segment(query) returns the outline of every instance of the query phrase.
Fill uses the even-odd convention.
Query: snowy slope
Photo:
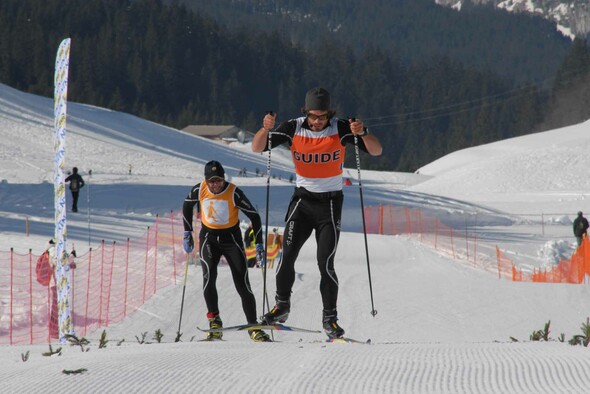
[[[8,393],[182,392],[275,393],[392,393],[585,393],[590,385],[590,351],[557,341],[562,332],[566,340],[578,334],[590,311],[589,286],[514,283],[467,264],[441,256],[427,246],[402,236],[368,235],[372,283],[376,316],[372,317],[364,239],[360,231],[358,187],[345,188],[346,202],[342,236],[335,265],[340,282],[339,305],[340,323],[352,338],[373,340],[371,345],[325,344],[323,334],[275,333],[276,343],[252,343],[245,333],[227,333],[223,343],[196,342],[202,335],[195,328],[206,324],[200,269],[190,265],[182,321],[182,343],[173,343],[178,327],[183,284],[160,292],[134,315],[118,325],[105,328],[109,342],[104,350],[98,348],[99,331],[88,335],[90,351],[64,345],[61,356],[44,357],[47,346],[5,346],[0,353],[0,391]],[[179,208],[190,187],[200,179],[205,161],[219,159],[234,180],[265,213],[266,178],[238,177],[239,168],[266,169],[268,155],[251,154],[248,147],[220,145],[124,114],[70,103],[67,167],[76,165],[90,182],[90,199],[82,194],[79,216],[68,213],[69,238],[81,249],[87,238],[88,215],[93,233],[110,240],[142,233],[155,214]],[[513,214],[526,205],[532,214],[557,210],[572,214],[586,207],[587,183],[583,182],[590,160],[583,152],[589,125],[585,124],[456,152],[422,168],[419,175],[362,171],[365,201],[394,203],[459,217],[476,211],[490,220],[481,233],[493,232],[495,241],[513,244],[515,250],[544,247],[544,240],[533,226],[520,224]],[[0,249],[41,250],[52,231],[51,140],[51,100],[24,94],[0,84],[0,181],[0,230]],[[299,258],[289,325],[321,329],[321,306],[313,237],[304,247]],[[221,268],[218,283],[221,315],[226,325],[243,323],[243,313],[228,270]],[[271,223],[280,225],[293,186],[283,179],[271,179]],[[250,278],[261,314],[263,285],[261,270],[251,269]],[[529,335],[551,320],[551,342],[529,342]],[[288,175],[292,169],[288,159],[272,152],[273,173]],[[572,242],[569,224],[552,226],[564,233],[552,239]],[[269,269],[267,284],[271,301],[274,291],[274,272]],[[23,220],[32,217],[31,236],[23,235]],[[154,343],[153,334],[158,329],[164,333],[163,343]],[[62,370],[87,369],[82,374],[66,375]],[[149,344],[140,345],[136,339],[146,332]],[[355,180],[356,168],[345,171]],[[133,175],[128,175],[128,165],[133,164]],[[30,351],[28,361],[21,360]]]

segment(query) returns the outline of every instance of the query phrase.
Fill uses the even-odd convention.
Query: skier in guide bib
[[[343,167],[346,144],[354,144],[357,136],[358,148],[376,157],[382,154],[382,146],[378,139],[365,128],[363,122],[358,119],[337,119],[330,103],[330,95],[324,88],[318,87],[308,91],[305,98],[305,105],[302,109],[304,116],[284,122],[275,129],[276,114],[269,113],[264,118],[262,127],[256,134],[251,144],[253,152],[262,152],[268,150],[269,132],[272,149],[286,142],[290,147],[296,171],[296,187],[286,214],[286,223],[283,238],[283,258],[276,274],[276,304],[270,312],[264,315],[262,320],[266,323],[285,322],[290,312],[290,299],[295,277],[295,262],[300,250],[314,230],[318,247],[317,254],[318,267],[320,271],[320,289],[323,306],[323,327],[329,338],[338,338],[344,336],[344,330],[337,324],[338,316],[337,311],[338,281],[334,267],[334,261],[340,230],[343,199]]]
[[[72,212],[78,212],[78,207],[77,205],[79,196],[79,192],[81,188],[86,184],[83,179],[78,173],[78,168],[73,166],[73,173],[66,178],[65,177],[65,182],[70,182],[70,188],[73,200],[72,207]]]
[[[255,233],[257,258],[261,261],[264,251],[260,216],[243,192],[234,184],[225,181],[225,171],[218,161],[210,161],[205,166],[205,180],[193,187],[184,201],[183,208],[184,238],[183,246],[186,253],[192,253],[194,246],[192,221],[195,204],[201,215],[202,226],[199,236],[199,254],[203,272],[203,292],[208,311],[207,316],[210,328],[215,329],[223,327],[218,304],[218,295],[216,287],[217,269],[221,256],[225,257],[229,265],[234,283],[242,301],[242,307],[248,323],[257,324],[256,301],[249,282],[247,262],[239,222],[239,211],[241,211],[250,219]],[[257,342],[267,342],[271,340],[265,332],[259,329],[253,329],[248,331],[251,339]],[[222,332],[209,332],[206,339],[213,340],[222,338]]]

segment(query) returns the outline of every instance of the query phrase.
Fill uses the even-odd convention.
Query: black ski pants
[[[73,201],[72,206],[72,210],[73,212],[77,212],[78,211],[78,207],[79,191],[71,191]]]
[[[283,240],[283,258],[277,270],[276,280],[277,296],[282,299],[289,299],[295,279],[295,262],[302,247],[314,230],[317,246],[317,262],[320,273],[320,289],[324,310],[331,310],[336,308],[338,295],[338,280],[334,267],[334,261],[340,233],[343,198],[342,191],[322,193],[312,193],[303,188],[296,188],[288,209],[286,217],[286,225]]]
[[[218,299],[218,294],[216,286],[216,281],[218,273],[218,265],[222,254],[226,259],[230,268],[235,287],[242,301],[242,307],[248,323],[257,323],[256,305],[256,301],[249,282],[248,270],[245,253],[242,241],[241,231],[239,225],[227,230],[212,230],[202,227],[199,235],[200,245],[200,259],[202,267],[203,277],[203,291],[206,304],[209,312],[219,312]]]

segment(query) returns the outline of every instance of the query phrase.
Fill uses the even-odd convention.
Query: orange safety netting
[[[512,277],[513,281],[549,283],[562,283],[579,284],[584,283],[585,276],[590,274],[590,242],[588,238],[584,238],[582,244],[574,253],[570,259],[567,260],[561,259],[558,264],[548,268],[538,269],[534,269],[532,273],[524,273],[516,268],[512,262]],[[502,253],[498,250],[498,259],[500,260]]]
[[[487,269],[490,259],[478,251],[478,243],[477,234],[473,231],[458,231],[449,225],[445,224],[437,217],[429,215],[419,208],[413,208],[389,205],[380,205],[376,207],[365,207],[364,211],[367,233],[390,235],[405,235],[413,238],[434,248],[439,252],[445,254],[454,259],[463,261],[476,266],[480,266]]]
[[[102,244],[97,248],[75,258],[76,269],[70,270],[72,320],[76,335],[83,336],[98,328],[119,322],[134,312],[160,289],[177,283],[179,277],[184,275],[187,258],[182,246],[183,236],[182,216],[171,212],[168,217],[157,217],[155,223],[142,237],[122,243]],[[35,266],[38,256],[30,253],[23,255],[12,251],[0,253],[0,344],[23,344],[48,343],[55,339],[56,319],[53,286],[41,286],[35,279]]]
[[[559,283],[583,283],[585,275],[590,275],[590,247],[588,238],[584,238],[583,243],[569,260],[562,260],[554,267],[542,269],[536,269],[531,273],[524,273],[515,266],[514,262],[503,253],[498,246],[494,248],[483,244],[479,245],[475,229],[469,230],[469,226],[465,225],[460,231],[442,223],[437,217],[430,216],[421,209],[389,205],[380,205],[376,207],[364,207],[366,228],[368,233],[396,235],[405,235],[416,239],[457,260],[472,262],[474,266],[478,266],[489,270],[493,268],[497,271],[499,278],[504,277],[510,278],[514,281],[546,282]],[[491,255],[495,250],[495,256]]]

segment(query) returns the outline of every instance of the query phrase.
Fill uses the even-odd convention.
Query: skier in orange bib
[[[251,221],[255,233],[257,254],[261,256],[264,251],[260,215],[242,191],[235,184],[225,181],[225,171],[218,161],[210,161],[205,166],[205,180],[193,187],[184,201],[183,208],[184,230],[184,248],[187,253],[191,253],[194,247],[192,232],[193,209],[196,204],[201,215],[202,226],[199,236],[199,254],[203,272],[203,291],[208,310],[207,316],[210,327],[215,329],[222,328],[222,322],[220,317],[216,284],[219,260],[223,254],[228,262],[234,283],[242,301],[242,306],[248,323],[257,324],[256,301],[249,282],[247,262],[239,222],[239,211],[243,212]],[[259,329],[249,330],[251,339],[258,342],[270,341],[269,335]],[[209,332],[206,339],[213,340],[222,338],[222,332]]]

